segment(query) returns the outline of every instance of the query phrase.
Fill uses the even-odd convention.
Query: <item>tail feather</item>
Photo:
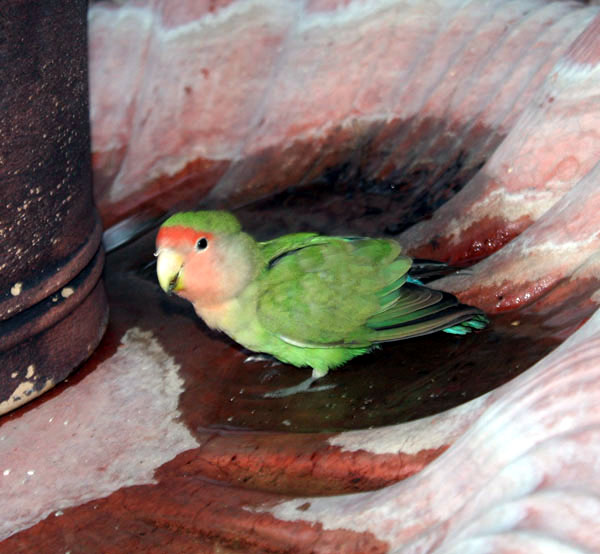
[[[368,327],[376,329],[398,324],[404,321],[414,320],[419,315],[413,315],[429,308],[438,306],[444,299],[444,293],[421,286],[417,286],[411,283],[405,283],[402,288],[395,292],[395,298],[393,303],[389,305],[379,313],[371,317],[367,323]],[[422,312],[423,316],[434,312]],[[457,303],[455,299],[454,304]]]
[[[458,272],[465,273],[469,271],[468,269],[462,268],[455,266],[449,265],[443,262],[416,258],[412,260],[412,264],[408,273],[409,277],[416,281],[422,282],[426,282]]]
[[[464,334],[484,328],[488,324],[488,319],[482,311],[475,307],[462,304],[451,294],[406,282],[398,292],[398,301],[391,306],[368,320],[367,326],[374,331],[372,341],[376,343],[400,340],[432,333],[439,331],[444,331],[453,334]]]
[[[451,334],[464,335],[469,333],[475,330],[480,330],[486,327],[489,323],[489,319],[482,313],[480,313],[475,315],[471,318],[457,325],[443,329],[444,332]]]

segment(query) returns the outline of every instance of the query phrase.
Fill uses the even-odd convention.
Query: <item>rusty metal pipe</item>
[[[92,352],[99,342],[107,324],[108,310],[101,278],[103,263],[100,220],[93,202],[91,174],[87,58],[87,1],[33,3],[22,0],[7,0],[3,4],[0,22],[0,415],[32,399],[63,379]]]

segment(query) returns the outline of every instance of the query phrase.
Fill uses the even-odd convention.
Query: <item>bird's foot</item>
[[[269,398],[281,398],[304,392],[315,392],[327,390],[335,388],[336,384],[321,385],[313,387],[311,385],[319,379],[311,376],[311,377],[294,386],[284,388],[274,391],[265,393],[262,397]]]

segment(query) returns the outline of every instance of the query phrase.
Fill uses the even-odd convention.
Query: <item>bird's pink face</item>
[[[227,295],[230,279],[227,274],[218,239],[211,233],[197,230],[182,226],[161,227],[156,240],[157,254],[157,274],[160,285],[167,292],[174,292],[192,302],[201,305],[209,305],[221,303]]]

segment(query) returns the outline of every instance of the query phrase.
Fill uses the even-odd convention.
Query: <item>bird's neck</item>
[[[248,321],[256,314],[256,307],[257,297],[255,284],[250,284],[241,295],[224,301],[219,303],[205,304],[195,302],[193,305],[196,312],[204,321],[211,328],[220,330],[234,337],[247,326]]]
[[[194,308],[199,317],[201,317],[207,325],[211,328],[225,331],[224,327],[227,327],[227,322],[233,300],[229,300],[216,304],[209,305],[194,303]]]

